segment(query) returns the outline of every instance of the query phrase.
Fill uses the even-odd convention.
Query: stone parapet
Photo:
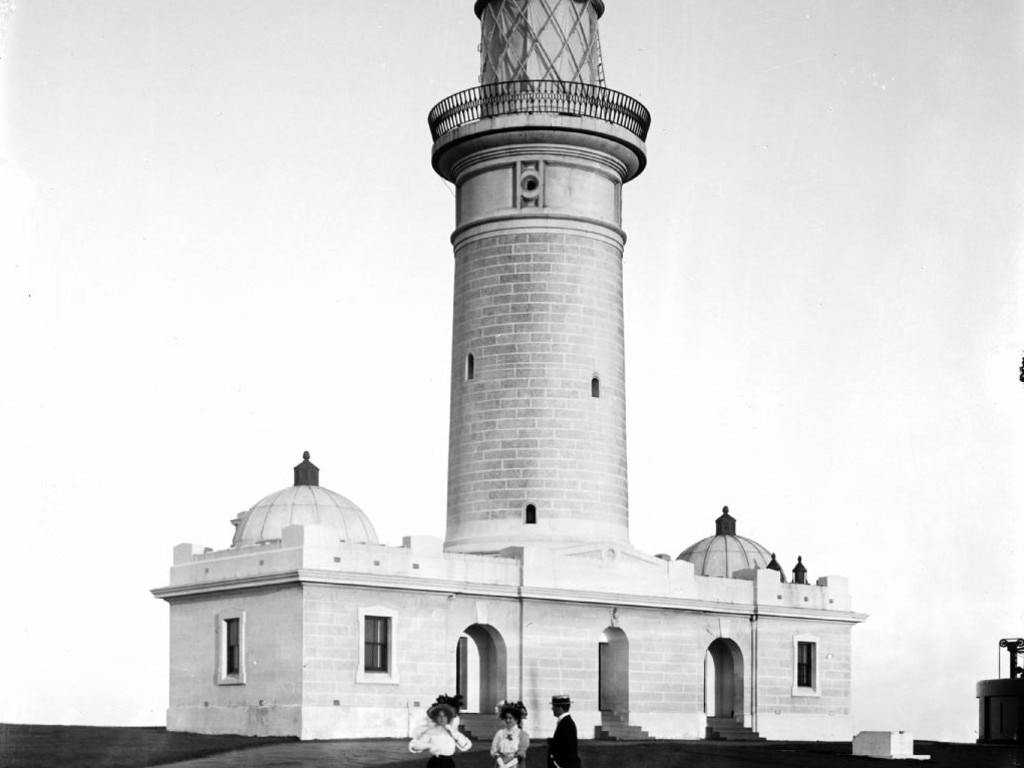
[[[191,594],[261,588],[297,583],[342,585],[518,598],[534,600],[626,605],[684,611],[712,611],[726,615],[810,618],[857,624],[867,617],[852,611],[846,578],[825,577],[813,585],[779,583],[775,571],[753,571],[749,578],[720,578],[696,576],[690,562],[657,558],[614,542],[590,543],[555,549],[541,546],[507,547],[494,556],[443,551],[440,539],[430,536],[406,536],[401,547],[337,541],[328,528],[315,525],[285,527],[282,541],[216,551],[195,544],[177,545],[169,585],[152,591],[156,596],[169,599]]]

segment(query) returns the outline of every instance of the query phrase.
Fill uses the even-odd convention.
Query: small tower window
[[[466,371],[465,375],[467,380],[473,380],[475,375],[475,364],[474,357],[472,353],[467,355],[466,362]]]
[[[600,398],[600,380],[598,376],[593,376],[591,383],[591,394],[593,398]]]
[[[525,509],[525,524],[536,524],[536,506],[533,504],[528,504]]]

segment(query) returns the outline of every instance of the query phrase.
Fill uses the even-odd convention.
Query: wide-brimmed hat
[[[496,708],[500,720],[507,714],[512,714],[519,723],[527,717],[527,709],[521,701],[512,702],[500,701]]]
[[[457,715],[457,710],[453,707],[447,704],[441,703],[435,703],[428,708],[427,715],[430,720],[436,720],[439,713],[445,713],[449,722],[455,719]]]
[[[427,715],[431,720],[435,720],[437,713],[444,712],[450,722],[458,716],[460,710],[463,705],[463,698],[461,694],[454,696],[450,696],[446,694],[442,694],[437,697],[434,703],[427,710]]]

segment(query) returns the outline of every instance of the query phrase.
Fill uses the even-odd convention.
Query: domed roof
[[[676,558],[693,563],[696,575],[731,578],[736,571],[745,569],[766,568],[772,557],[771,553],[762,545],[750,539],[735,534],[735,519],[729,515],[728,507],[723,507],[722,515],[716,520],[716,535],[701,540],[687,548]]]
[[[318,484],[319,469],[309,461],[308,451],[303,454],[303,462],[294,468],[295,485],[267,495],[248,510],[232,521],[236,528],[231,547],[237,547],[281,539],[283,529],[290,525],[317,524],[337,529],[339,540],[361,543],[379,544],[375,530],[364,512],[349,499]]]

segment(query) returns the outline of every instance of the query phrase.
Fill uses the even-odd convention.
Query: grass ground
[[[134,728],[0,724],[0,767],[5,768],[136,768],[165,764],[223,752],[294,740],[259,738],[228,735],[211,735],[172,733],[161,727]]]
[[[426,759],[406,753],[404,740],[379,740],[300,742],[295,740],[171,733],[162,728],[123,728],[11,725],[0,725],[0,767],[5,768],[141,768],[180,762],[180,768],[341,768],[368,766],[379,768],[408,768],[425,765]],[[852,756],[850,743],[774,742],[747,744],[699,741],[603,742],[586,741],[579,744],[583,768],[754,768],[771,766],[781,768],[868,768],[892,763]],[[1009,768],[1024,765],[1024,747],[916,742],[914,752],[931,756],[923,765],[933,768]],[[491,764],[485,743],[478,742],[471,752],[457,756],[457,768],[490,768]],[[545,747],[539,738],[528,754],[530,768],[544,768]],[[916,760],[902,765],[918,765]]]

